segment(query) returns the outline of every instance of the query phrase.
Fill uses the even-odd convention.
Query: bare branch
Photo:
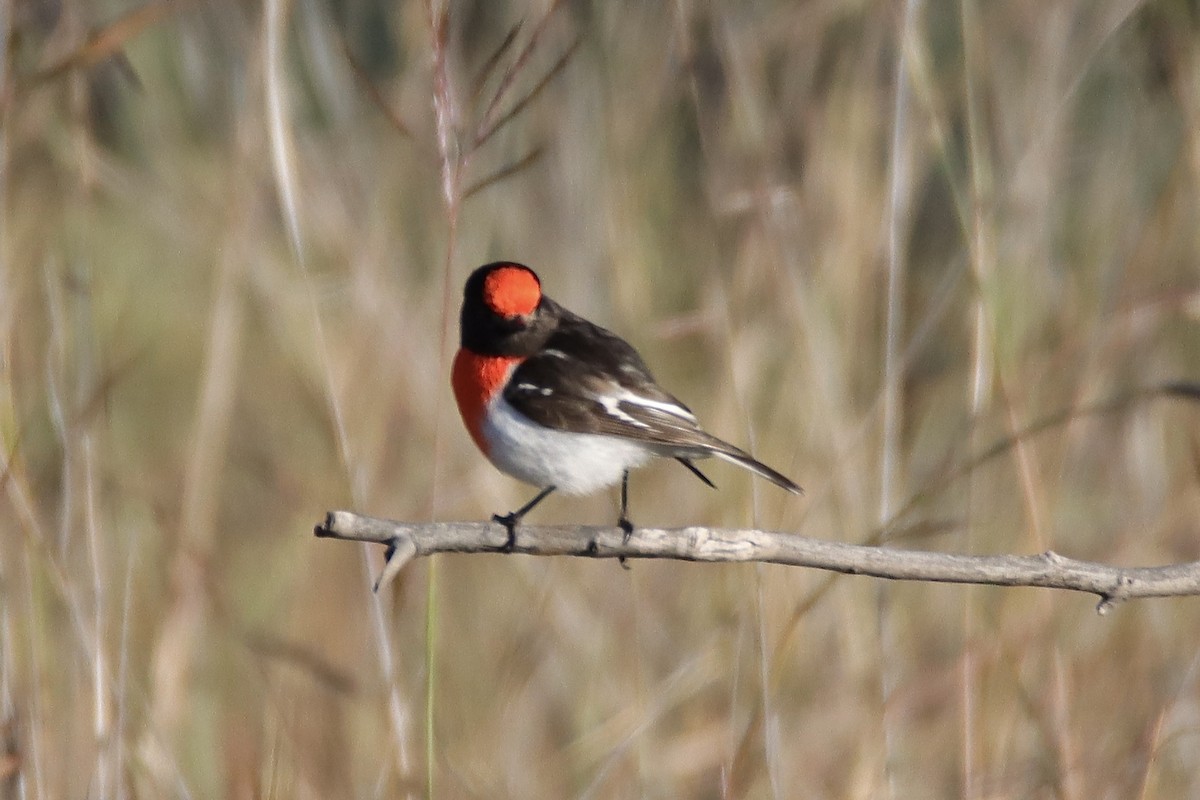
[[[626,543],[619,528],[538,526],[519,526],[513,552],[529,555],[604,558],[657,558],[710,562],[758,562],[814,568],[841,573],[897,580],[1064,589],[1094,594],[1102,600],[1097,609],[1102,614],[1116,602],[1134,598],[1200,595],[1200,562],[1154,567],[1117,567],[1072,559],[1050,551],[1037,555],[964,555],[832,542],[780,532],[694,527],[675,529],[638,528]],[[387,544],[390,554],[376,589],[414,558],[441,552],[500,553],[507,538],[501,525],[475,522],[401,523],[359,515],[348,511],[332,511],[314,531],[315,536]]]

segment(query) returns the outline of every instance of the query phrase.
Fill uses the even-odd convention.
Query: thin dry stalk
[[[983,466],[1029,440],[1083,418],[1121,413],[1145,401],[1156,399],[1173,399],[1200,404],[1200,384],[1189,381],[1169,381],[1160,384],[1134,389],[1103,400],[1054,412],[1024,426],[1019,426],[977,454],[948,467],[929,479],[896,509],[885,529],[905,520],[924,503]]]
[[[266,97],[266,112],[276,189],[283,209],[292,250],[301,272],[316,351],[319,359],[328,414],[333,424],[341,466],[353,498],[360,503],[365,495],[365,472],[356,468],[345,417],[333,370],[333,361],[314,284],[305,256],[298,203],[299,176],[296,166],[285,75],[283,71],[284,45],[290,0],[268,0],[264,20],[263,72]],[[392,632],[380,599],[376,597],[369,604],[376,658],[388,693],[388,721],[391,729],[397,769],[403,775],[410,770],[410,716],[397,679]],[[369,556],[364,548],[361,561],[365,576],[370,570]],[[403,132],[407,128],[397,116],[393,122]],[[346,49],[352,68],[357,66]],[[354,69],[357,76],[362,70]]]
[[[170,740],[188,714],[192,658],[206,624],[208,604],[205,568],[212,551],[216,529],[217,495],[232,418],[232,408],[240,373],[241,340],[245,310],[240,288],[241,258],[236,254],[240,249],[235,242],[229,247],[218,274],[208,336],[205,367],[197,406],[189,460],[185,476],[178,544],[171,568],[171,596],[152,660],[153,685],[152,716],[156,728]]]
[[[964,92],[967,108],[972,235],[968,237],[971,267],[975,275],[974,327],[971,342],[971,376],[968,405],[972,419],[981,420],[991,392],[990,385],[994,365],[992,357],[994,342],[988,327],[988,314],[981,288],[989,285],[994,263],[991,235],[992,181],[985,139],[986,133],[981,116],[978,80],[976,76],[981,61],[975,49],[982,38],[974,0],[961,0],[961,31],[964,53]],[[965,800],[974,800],[978,793],[975,759],[976,696],[979,667],[977,650],[970,645],[977,633],[975,613],[977,593],[966,590],[962,597],[962,641],[966,644],[960,664],[961,708],[963,732],[961,739],[962,767],[962,792]],[[964,523],[961,537],[965,553],[974,551],[975,490],[973,478],[966,488]],[[973,427],[971,434],[973,450],[978,448],[979,427]]]
[[[370,78],[366,70],[351,49],[349,43],[343,34],[338,33],[337,38],[355,81],[366,93],[373,105],[382,112],[396,132],[408,139],[413,139],[412,129],[399,113],[388,101],[381,91]]]
[[[553,79],[559,75],[569,62],[582,41],[581,37],[577,36],[541,79],[524,95],[513,104],[510,110],[489,123],[485,116],[485,124],[481,125],[473,143],[474,148],[482,147],[494,134],[518,116],[528,107]]]
[[[490,78],[501,59],[514,43],[523,23],[519,21],[512,26],[502,41],[480,68],[473,83],[473,88],[470,94],[472,101],[478,99],[486,83]]]
[[[538,145],[525,155],[500,168],[476,182],[463,191],[462,198],[464,202],[476,194],[526,169],[541,159],[545,152],[545,146]]]
[[[433,66],[433,104],[442,181],[443,206],[447,225],[447,239],[442,274],[442,290],[438,356],[439,374],[446,374],[451,340],[453,268],[461,203],[461,182],[470,154],[463,155],[458,147],[457,105],[449,71],[449,3],[435,8],[435,0],[427,0],[427,10]],[[429,561],[427,574],[425,628],[425,795],[433,799],[436,773],[436,755],[434,737],[437,668],[436,637],[439,616],[438,609],[439,572],[437,559]],[[429,517],[437,514],[442,480],[444,414],[437,412],[434,416],[433,480],[429,498]]]
[[[555,0],[533,30],[527,43],[515,59],[508,66],[491,100],[482,115],[476,130],[475,147],[479,146],[500,126],[495,123],[501,105],[512,89],[518,76],[523,72],[530,58],[534,54],[549,23],[562,4],[564,0]],[[502,50],[507,50],[508,46],[502,46]],[[510,119],[515,115],[505,115]],[[514,30],[510,35],[516,35]]]
[[[772,796],[781,798],[781,752],[779,722],[773,690],[779,645],[769,645],[762,571],[757,569],[752,572],[759,675],[758,695],[753,719],[744,731],[731,759],[728,780],[735,793],[741,791],[754,756],[761,750]],[[690,11],[676,3],[672,17],[674,30],[685,63],[688,95],[705,167],[710,170],[715,160],[713,123],[704,112],[699,89]],[[740,417],[744,421],[749,445],[754,450],[756,437],[747,399],[746,380],[736,354],[736,327],[728,301],[714,304],[721,324],[720,341],[732,392]],[[711,258],[705,260],[709,280],[718,287],[723,301],[728,297],[728,278],[715,266],[727,258],[715,233],[719,226],[717,211],[711,197],[705,207],[709,222]],[[760,496],[757,481],[751,484],[751,505],[753,525],[760,525]],[[768,202],[761,204],[767,228],[778,237],[779,230],[772,205]],[[735,59],[723,59],[723,66],[731,70],[738,70],[738,63],[724,64]],[[789,638],[790,634],[786,628],[780,636],[781,641]]]
[[[913,145],[910,118],[910,51],[918,50],[920,0],[905,0],[897,50],[895,99],[890,150],[889,204],[887,215],[887,277],[883,368],[879,522],[893,518],[895,503],[903,485],[900,474],[902,419],[903,374],[901,368],[905,322],[904,294],[910,205],[911,201]],[[897,654],[900,650],[891,618],[891,605],[887,587],[881,584],[877,596],[880,656],[879,666],[884,744],[884,776],[890,797],[896,797],[898,789],[902,789],[897,772],[901,737],[892,699],[900,680]]]

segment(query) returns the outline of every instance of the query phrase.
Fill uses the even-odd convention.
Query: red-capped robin
[[[508,530],[507,550],[515,543],[515,527],[528,512],[555,490],[571,495],[584,495],[621,482],[620,526],[628,540],[633,528],[627,517],[629,471],[656,457],[674,458],[712,488],[713,484],[692,462],[712,455],[754,472],[791,492],[802,493],[799,485],[737,447],[703,431],[691,410],[659,386],[635,348],[613,333],[569,311],[542,293],[540,279],[528,266],[510,262],[496,262],[477,268],[466,281],[460,320],[462,342],[453,362],[452,385],[463,422],[477,446],[500,471],[542,489],[532,500],[510,514],[492,516]]]

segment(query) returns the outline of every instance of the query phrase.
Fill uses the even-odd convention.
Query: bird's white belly
[[[573,495],[588,494],[618,483],[625,471],[645,464],[655,454],[636,441],[597,434],[577,433],[554,430],[534,423],[511,406],[502,395],[493,400],[483,426],[483,433],[488,443],[490,460],[502,471],[522,481],[539,487],[554,486],[562,493]]]

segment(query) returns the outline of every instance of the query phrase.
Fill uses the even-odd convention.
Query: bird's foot
[[[628,543],[633,533],[634,527],[631,521],[623,516],[618,521],[617,525],[623,531],[622,542],[623,546]],[[626,570],[630,569],[625,556],[623,555],[618,557],[618,561],[621,567]]]
[[[506,529],[507,535],[505,543],[499,547],[499,552],[506,553],[514,552],[516,541],[515,529],[520,517],[514,513],[510,513],[505,515],[493,514],[492,521],[500,524]]]

